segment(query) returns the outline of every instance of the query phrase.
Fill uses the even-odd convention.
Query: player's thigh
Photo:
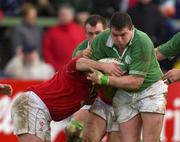
[[[89,113],[88,109],[80,109],[80,110],[73,114],[72,118],[77,121],[83,125],[86,123],[87,119],[88,119]]]
[[[105,132],[106,128],[106,124],[105,120],[95,114],[91,113],[90,113],[86,124],[85,125],[83,134],[83,138],[85,142],[96,142],[100,141],[100,140],[103,136]]]
[[[119,130],[120,136],[120,140],[124,142],[139,142],[140,138],[140,137],[142,122],[140,114],[138,114],[129,120],[125,122],[119,124],[119,126],[120,132]]]
[[[118,131],[113,132],[109,133],[108,140],[107,142],[120,142],[120,132]]]
[[[155,113],[141,113],[141,115],[143,123],[143,138],[144,142],[158,141],[159,139],[163,124],[164,115],[163,114]]]
[[[48,110],[44,107],[41,107],[38,102],[38,100],[32,98],[31,92],[26,92],[19,95],[18,96],[15,100],[12,106],[11,112],[12,120],[14,128],[14,134],[15,134],[21,139],[27,138],[30,136],[36,138],[38,137],[44,141],[46,141],[50,140],[50,123],[51,119],[50,119]]]
[[[85,128],[88,129],[88,128],[93,130],[94,131],[100,132],[104,132],[106,128],[106,121],[104,119],[97,115],[93,113],[90,113],[86,124],[85,123]],[[97,129],[94,129],[95,128]]]

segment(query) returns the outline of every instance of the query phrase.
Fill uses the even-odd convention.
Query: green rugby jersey
[[[165,56],[167,57],[171,57],[177,55],[179,52],[180,54],[180,32],[179,32],[175,34],[170,40],[163,44],[158,47],[159,51]]]
[[[80,50],[83,50],[87,48],[88,44],[88,40],[84,40],[83,42],[79,44],[73,52],[72,56],[73,58],[77,56],[77,52]]]
[[[112,58],[116,58],[123,63],[126,68],[129,75],[142,76],[145,78],[145,79],[142,85],[138,91],[142,91],[154,83],[162,78],[162,72],[160,68],[159,64],[156,58],[153,44],[149,37],[144,33],[136,29],[134,30],[132,39],[126,48],[123,53],[120,53],[117,46],[114,44],[110,34],[110,29],[107,29],[107,30],[99,34],[92,42],[91,46],[93,49],[93,53],[92,57],[94,60],[98,60],[104,58],[110,57]]]

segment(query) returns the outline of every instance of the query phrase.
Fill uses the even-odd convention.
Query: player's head
[[[106,21],[102,16],[98,15],[91,15],[85,22],[84,27],[85,25],[85,30],[87,39],[90,43],[97,35],[98,34],[103,31],[106,27]]]
[[[116,46],[117,45],[120,49],[122,46],[122,48],[126,47],[126,46],[130,41],[132,37],[133,33],[133,31],[134,27],[130,16],[126,13],[117,12],[113,14],[111,18],[110,23],[111,35],[113,40]]]

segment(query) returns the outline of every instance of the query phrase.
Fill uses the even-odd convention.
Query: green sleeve
[[[92,59],[94,60],[98,60],[102,59],[106,57],[105,48],[105,42],[104,44],[103,39],[102,41],[100,37],[96,37],[92,42],[91,45],[92,50],[93,48]]]
[[[84,41],[78,45],[74,51],[73,50],[72,58],[73,58],[77,56],[77,52],[80,50],[83,50],[87,48],[88,41],[86,40]]]
[[[151,41],[147,42],[149,41],[144,41],[139,44],[134,46],[137,47],[133,50],[132,54],[133,58],[131,64],[129,66],[129,74],[134,75],[146,77],[147,74],[149,70],[149,66],[150,66],[152,56],[154,51],[154,47],[152,42]]]
[[[179,52],[180,54],[180,32],[179,32],[175,34],[170,40],[163,44],[158,47],[159,51],[165,56],[168,57],[172,57],[178,54]]]

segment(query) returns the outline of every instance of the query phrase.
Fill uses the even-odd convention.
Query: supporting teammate
[[[166,58],[170,58],[180,53],[180,32],[179,32],[175,34],[170,40],[163,44],[157,47],[156,54],[158,60],[162,60]],[[170,83],[180,80],[180,69],[172,69],[170,70],[166,73],[165,74],[163,77],[164,81],[165,80],[167,79],[169,83]]]
[[[84,125],[88,122],[89,116],[89,109],[90,107],[90,111],[94,114],[96,114],[99,119],[99,122],[97,126],[95,131],[97,131],[96,140],[96,141],[100,141],[106,132],[108,132],[108,141],[115,142],[119,142],[119,136],[117,135],[118,127],[117,123],[113,120],[114,115],[113,110],[111,103],[102,101],[99,97],[98,100],[101,101],[101,108],[93,105],[92,107],[86,105],[73,115],[71,120],[67,126],[66,129],[67,138],[69,142],[72,142],[81,141],[83,133],[83,129]],[[102,16],[98,15],[91,15],[87,20],[85,23],[85,27],[86,35],[87,39],[80,44],[76,49],[73,54],[73,57],[78,56],[87,58],[91,58],[92,54],[92,49],[90,45],[93,40],[99,34],[106,28],[106,24],[105,20]],[[100,89],[98,95],[105,95],[108,99],[112,98],[108,96],[110,96],[115,92],[109,87],[110,88],[105,87]],[[103,129],[97,129],[100,127],[97,127],[99,126]],[[119,64],[120,63],[116,61],[116,63],[118,63]],[[91,135],[91,132],[88,134]],[[106,60],[107,61],[110,59]],[[102,125],[103,127],[100,126]]]

